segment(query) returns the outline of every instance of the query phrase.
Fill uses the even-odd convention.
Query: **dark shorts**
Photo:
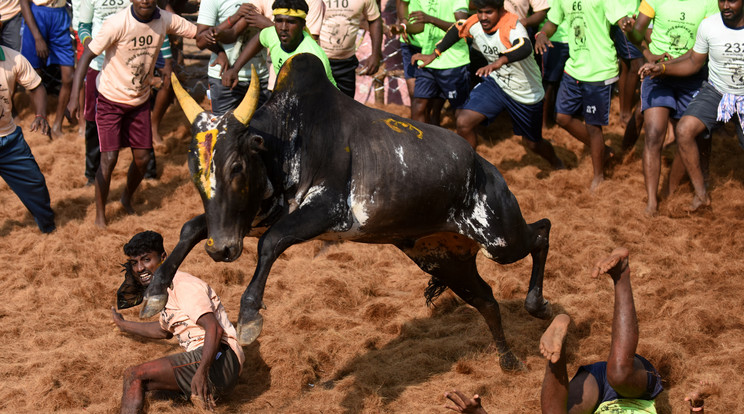
[[[21,40],[21,29],[23,20],[21,12],[6,21],[2,22],[2,27],[0,31],[0,44],[20,52],[22,43]]]
[[[100,72],[89,67],[86,74],[85,85],[84,118],[86,121],[95,122],[96,114],[96,106],[98,95],[96,84],[96,80]]]
[[[214,115],[219,116],[224,114],[231,110],[234,110],[243,100],[249,88],[250,82],[239,82],[235,87],[231,89],[222,85],[221,79],[208,77],[211,106],[211,111]],[[268,77],[260,80],[260,92],[258,102],[259,107],[269,99],[271,93],[268,89]]]
[[[411,45],[407,43],[401,43],[400,49],[403,67],[404,75],[405,79],[415,78],[417,73],[418,68],[414,65],[411,64],[411,57],[417,53],[421,53],[422,49],[419,47]]]
[[[533,142],[539,142],[542,138],[542,123],[543,101],[530,105],[519,103],[509,96],[496,82],[492,77],[487,76],[471,91],[468,99],[462,108],[477,112],[486,116],[489,123],[493,121],[495,117],[506,109],[512,120],[514,134],[522,136]]]
[[[462,107],[468,98],[469,92],[469,82],[468,65],[464,65],[459,67],[448,69],[441,69],[419,68],[417,71],[416,81],[414,91],[414,98],[420,98],[427,99],[438,98],[442,96],[449,100],[452,109],[458,109]]]
[[[101,152],[114,151],[127,147],[134,149],[152,149],[152,136],[150,112],[150,99],[138,106],[125,105],[108,100],[103,95],[98,94],[95,120],[97,125]]]
[[[338,89],[347,95],[353,98],[356,90],[356,70],[359,66],[359,62],[356,56],[352,55],[351,57],[344,59],[329,59],[330,66],[333,78],[336,82]]]
[[[564,73],[558,91],[556,99],[556,112],[560,114],[577,115],[583,115],[586,124],[591,125],[608,125],[610,108],[612,85],[616,80],[610,80],[606,82],[582,82],[575,79],[567,73]]]
[[[679,119],[684,113],[693,97],[700,88],[703,81],[707,79],[707,67],[705,67],[695,75],[688,77],[665,77],[665,76],[653,78],[647,76],[643,80],[641,86],[641,111],[654,107],[666,107],[670,109],[670,117],[674,119]]]
[[[23,55],[31,64],[33,68],[37,68],[54,64],[58,64],[62,66],[74,66],[74,53],[69,28],[71,23],[70,18],[65,7],[59,8],[53,8],[41,6],[37,6],[31,2],[30,6],[40,33],[46,41],[49,53],[49,55],[45,62],[41,62],[36,53],[36,44],[33,35],[26,24],[23,25],[22,44],[21,51]]]
[[[227,344],[221,343],[220,347],[215,360],[210,367],[209,374],[210,390],[216,398],[230,391],[236,384],[238,380],[240,371],[240,366],[238,358],[234,352]],[[191,394],[191,382],[198,368],[202,358],[202,348],[192,351],[166,356],[173,368],[174,373],[178,386],[188,399]]]
[[[691,116],[700,120],[705,126],[710,134],[714,128],[721,126],[723,122],[717,120],[717,110],[723,95],[719,92],[705,80],[700,89],[695,95],[684,113],[684,116]],[[744,149],[744,134],[737,115],[730,120],[734,123],[736,132],[740,145]]]
[[[542,56],[542,64],[543,80],[547,82],[559,82],[563,76],[565,64],[569,57],[569,49],[567,43],[557,42],[552,42],[553,47],[548,49]]]
[[[612,25],[610,33],[616,49],[618,58],[626,60],[640,59],[644,58],[642,51],[631,42],[628,39],[623,31],[616,25]]]
[[[607,377],[607,362],[602,361],[589,365],[582,366],[577,370],[577,375],[583,371],[586,371],[594,377],[599,387],[599,400],[598,405],[604,402],[616,400],[623,397],[610,386]],[[634,399],[651,400],[655,399],[663,389],[661,378],[657,371],[650,362],[641,356],[636,354],[636,358],[642,363],[647,372],[647,388],[645,394]]]

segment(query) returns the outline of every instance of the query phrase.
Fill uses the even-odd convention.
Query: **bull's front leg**
[[[166,289],[171,283],[176,271],[187,255],[197,243],[207,238],[207,229],[206,216],[202,214],[184,223],[182,227],[179,241],[171,253],[162,264],[158,267],[153,276],[153,280],[145,291],[143,306],[140,313],[140,318],[148,318],[153,316],[159,312],[165,307],[168,297]]]
[[[263,307],[263,296],[268,276],[274,262],[286,249],[295,244],[310,240],[329,231],[333,226],[335,220],[327,214],[334,209],[325,202],[323,205],[303,206],[294,212],[284,217],[274,224],[263,234],[258,243],[258,256],[257,265],[252,279],[242,296],[237,328],[238,340],[241,345],[245,346],[255,341],[262,331],[263,317],[259,312]]]
[[[546,320],[551,318],[552,314],[552,310],[550,304],[543,296],[543,282],[545,265],[549,249],[549,237],[551,226],[550,220],[543,219],[528,226],[535,232],[535,240],[531,252],[533,263],[528,293],[525,302],[525,308],[532,316]]]

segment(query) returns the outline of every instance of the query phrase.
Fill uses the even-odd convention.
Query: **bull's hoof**
[[[531,316],[541,319],[546,320],[550,319],[553,315],[551,306],[549,302],[541,296],[529,292],[525,301],[525,308]]]
[[[526,370],[525,364],[518,359],[511,350],[510,350],[505,353],[500,355],[499,362],[501,369],[505,372],[517,372]]]
[[[157,314],[165,307],[167,301],[168,295],[153,295],[151,296],[145,296],[143,302],[143,306],[140,312],[140,318],[144,319],[149,318]]]
[[[246,346],[254,342],[258,337],[262,331],[263,319],[262,315],[259,313],[255,319],[251,321],[244,323],[239,322],[237,327],[238,341],[241,346]]]

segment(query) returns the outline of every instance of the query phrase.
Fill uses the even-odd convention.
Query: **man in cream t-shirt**
[[[181,391],[186,396],[200,397],[208,408],[214,408],[215,398],[230,391],[236,385],[245,358],[242,349],[238,343],[236,332],[219,297],[207,283],[185,272],[177,271],[168,290],[168,300],[160,315],[159,321],[147,322],[135,322],[126,320],[112,308],[113,323],[123,332],[154,339],[168,339],[175,336],[185,353],[170,355],[129,368],[124,376],[124,389],[120,412],[140,412],[144,403],[144,391],[161,390]],[[154,231],[144,231],[133,236],[123,249],[127,257],[125,281],[117,292],[117,304],[120,310],[138,305],[157,268],[167,256],[164,249],[162,236]]]
[[[151,82],[156,58],[167,34],[174,34],[193,39],[196,34],[196,26],[181,17],[158,8],[153,0],[132,0],[132,5],[110,16],[97,35],[86,47],[75,74],[71,98],[67,108],[73,117],[77,115],[79,90],[90,63],[97,55],[106,52],[104,63],[97,81],[98,93],[96,119],[99,135],[101,159],[95,182],[96,218],[94,223],[100,227],[106,227],[105,207],[112,173],[117,161],[119,149],[131,146],[133,157],[125,189],[121,199],[122,205],[128,213],[132,214],[131,199],[145,172],[152,146],[152,136],[149,99],[151,91]]]

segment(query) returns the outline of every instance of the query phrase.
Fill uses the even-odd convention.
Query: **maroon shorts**
[[[98,131],[101,152],[114,151],[127,147],[135,149],[152,149],[152,136],[150,110],[150,104],[149,100],[138,106],[132,106],[109,101],[102,94],[98,94],[95,119]]]
[[[88,68],[85,80],[85,92],[84,99],[85,97],[84,119],[90,122],[95,122],[96,105],[98,94],[96,83],[97,76],[100,72],[94,69]]]

